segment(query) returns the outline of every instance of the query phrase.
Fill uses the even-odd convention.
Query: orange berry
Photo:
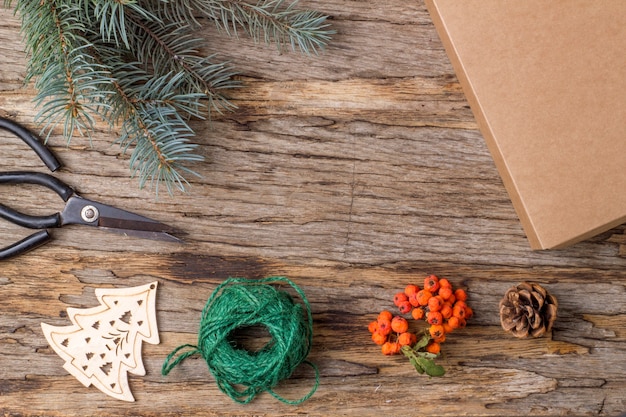
[[[430,291],[431,293],[435,293],[439,288],[440,287],[439,280],[435,275],[430,275],[424,279],[424,289]]]
[[[409,301],[404,301],[398,305],[398,308],[401,314],[407,314],[411,311],[412,307],[413,307]]]
[[[466,326],[466,320],[463,318],[459,318],[459,328],[465,328]]]
[[[458,318],[460,319],[464,319],[466,315],[466,310],[464,306],[460,305],[459,306],[457,302],[453,308],[453,316]]]
[[[370,333],[374,333],[378,328],[378,323],[377,321],[373,321],[369,323],[368,328],[368,329]]]
[[[442,325],[446,334],[450,333],[455,329],[448,323],[450,322],[444,322]]]
[[[431,312],[434,311],[440,311],[443,305],[443,299],[438,296],[434,296],[429,299],[428,303],[428,307]]]
[[[399,306],[399,304],[404,302],[408,301],[408,296],[403,292],[399,292],[394,295],[394,301],[393,299],[394,305]]]
[[[391,342],[387,341],[382,345],[381,350],[384,355],[392,355],[396,354],[400,352],[400,347],[399,343],[395,342]]]
[[[408,322],[405,318],[400,316],[397,316],[392,319],[391,323],[391,327],[394,332],[399,333],[403,333],[407,332],[408,328],[409,327]]]
[[[446,338],[445,333],[443,333],[445,334],[437,338],[433,339],[433,341],[438,343],[440,344],[445,342]]]
[[[443,318],[446,319],[450,319],[448,318],[452,317],[453,312],[452,305],[451,307],[448,303],[444,303],[440,310],[440,314],[441,313]]]
[[[431,341],[426,347],[426,351],[428,352],[436,355],[440,353],[441,348],[439,343],[434,341]]]
[[[429,329],[429,332],[432,338],[435,339],[444,335],[445,334],[444,329],[442,325],[431,325]]]
[[[456,301],[456,298],[454,294],[453,294],[445,301],[451,304],[452,305],[454,305]]]
[[[392,329],[391,328],[391,321],[389,320],[378,320],[377,323],[378,323],[378,327],[377,332],[385,336],[390,334]]]
[[[384,320],[391,321],[393,317],[393,315],[390,311],[384,310],[380,312],[377,318],[380,322],[380,320]]]
[[[414,333],[406,332],[405,333],[401,333],[398,337],[397,342],[398,342],[400,346],[406,346],[404,345],[410,346],[414,345],[417,341],[417,337]]]
[[[427,305],[429,300],[432,296],[431,292],[427,290],[422,290],[417,293],[417,300],[420,306],[425,306]]]
[[[412,295],[416,294],[419,290],[419,289],[416,285],[410,284],[405,287],[404,292],[407,297],[409,297]]]
[[[452,288],[448,287],[441,287],[439,290],[438,295],[444,300],[448,300],[453,293]]]
[[[440,289],[443,288],[452,288],[452,284],[450,283],[448,279],[444,278],[440,278],[439,281]]]
[[[472,317],[473,315],[473,311],[468,305],[465,309],[466,311],[465,315],[465,319],[468,319]]]
[[[427,314],[427,322],[432,325],[441,325],[443,322],[443,318],[441,313],[436,311],[434,312],[432,311]]]
[[[409,302],[413,307],[417,307],[420,305],[418,300],[417,297],[417,293],[415,294],[413,294],[408,297]]]
[[[458,317],[453,316],[448,319],[447,323],[452,329],[456,329],[460,327],[460,321]]]
[[[467,299],[467,295],[464,289],[457,289],[454,293],[456,300],[464,301]]]
[[[386,341],[387,343],[388,338],[387,336],[382,334],[378,332],[374,332],[371,337],[372,341],[376,344],[379,345],[383,345]]]
[[[424,318],[425,314],[424,310],[421,308],[414,308],[411,313],[413,318],[416,320],[420,320]]]

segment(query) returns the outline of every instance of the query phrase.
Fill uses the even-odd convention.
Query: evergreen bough
[[[15,3],[15,10],[22,20],[22,32],[29,60],[25,82],[33,81],[37,92],[35,100],[39,109],[35,120],[42,128],[42,135],[46,141],[56,127],[61,126],[68,144],[76,134],[89,136],[98,117],[119,130],[118,142],[125,151],[132,148],[130,160],[131,172],[138,177],[140,187],[153,183],[158,194],[158,185],[164,183],[171,194],[176,189],[184,191],[188,183],[184,176],[194,173],[185,164],[203,159],[195,151],[197,145],[191,142],[194,132],[188,122],[192,118],[208,119],[213,111],[221,113],[236,108],[224,94],[225,90],[238,86],[235,69],[223,62],[217,62],[215,55],[201,56],[198,51],[204,40],[197,37],[197,28],[210,21],[229,36],[237,37],[242,31],[258,42],[273,43],[282,49],[287,46],[308,55],[317,53],[327,44],[332,34],[326,16],[318,12],[297,9],[297,1],[263,0],[253,3],[240,0],[3,0],[6,8]]]

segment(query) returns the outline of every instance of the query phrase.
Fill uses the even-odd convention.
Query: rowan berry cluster
[[[417,285],[411,284],[407,285],[403,291],[395,294],[393,302],[401,314],[394,316],[389,310],[382,311],[374,321],[370,322],[368,327],[373,342],[381,346],[383,355],[391,355],[402,353],[410,359],[413,364],[420,373],[426,372],[431,376],[443,374],[443,369],[433,364],[432,359],[440,354],[442,344],[446,339],[446,335],[457,329],[465,327],[468,319],[473,315],[473,310],[466,304],[467,296],[465,290],[459,288],[455,290],[450,282],[445,278],[439,278],[434,275],[429,275],[424,280],[424,286],[420,289]],[[409,330],[409,323],[403,315],[409,315],[417,321],[423,320],[429,325],[423,336],[418,340],[418,334]]]

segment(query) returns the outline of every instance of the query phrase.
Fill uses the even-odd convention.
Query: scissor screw
[[[81,211],[81,217],[85,222],[89,222],[89,223],[93,222],[97,220],[99,216],[99,212],[97,208],[95,206],[91,205],[86,205],[88,206],[83,207]]]

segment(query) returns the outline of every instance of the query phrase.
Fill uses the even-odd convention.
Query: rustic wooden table
[[[241,69],[244,87],[231,93],[239,108],[208,123],[197,123],[199,144],[206,161],[193,167],[203,177],[193,180],[189,193],[155,198],[151,190],[139,190],[137,181],[129,177],[128,159],[113,142],[115,136],[102,129],[90,142],[76,138],[69,147],[58,133],[48,143],[65,165],[57,176],[78,188],[82,195],[150,216],[186,231],[186,244],[156,243],[75,227],[53,231],[54,241],[19,258],[0,262],[0,415],[360,415],[496,415],[617,415],[626,409],[626,239],[623,226],[565,250],[531,252],[513,208],[422,1],[361,2],[320,0],[300,3],[330,14],[337,34],[322,56],[307,58],[241,39],[237,42],[207,28],[213,49]],[[298,406],[286,405],[264,392],[248,405],[238,405],[219,391],[202,358],[190,358],[165,377],[159,372],[165,357],[177,345],[196,342],[201,310],[214,287],[230,276],[255,278],[285,274],[303,288],[313,306],[314,336],[310,359],[320,367],[321,385],[312,398]],[[161,344],[142,346],[147,376],[128,376],[135,403],[114,400],[93,387],[85,388],[63,368],[63,360],[47,345],[40,324],[69,325],[66,309],[96,306],[95,289],[141,285],[158,280],[157,315]],[[449,336],[439,361],[448,371],[443,378],[420,377],[402,357],[384,357],[371,341],[366,325],[383,309],[391,307],[392,294],[434,272],[467,289],[475,314],[468,327]],[[497,304],[507,288],[525,279],[542,283],[560,300],[559,316],[550,335],[536,340],[517,340],[502,332]],[[26,63],[18,22],[11,10],[0,8],[0,112],[33,128],[35,90],[23,84]],[[37,214],[60,209],[60,200],[36,187],[3,186],[1,201]],[[46,170],[23,143],[1,132],[2,170]],[[311,373],[299,371],[276,389],[286,397],[297,398],[311,388]],[[29,232],[0,220],[3,246]]]

